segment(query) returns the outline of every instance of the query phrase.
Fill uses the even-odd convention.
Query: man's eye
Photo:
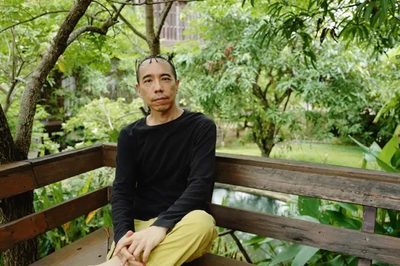
[[[142,81],[145,83],[150,83],[152,81],[149,79]]]
[[[167,81],[172,80],[168,77],[166,77],[162,78],[163,81]]]

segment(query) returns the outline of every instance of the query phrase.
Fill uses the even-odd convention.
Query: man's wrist
[[[161,226],[153,225],[150,227],[154,227],[160,230],[161,231],[162,231],[166,234],[168,232],[169,228]]]

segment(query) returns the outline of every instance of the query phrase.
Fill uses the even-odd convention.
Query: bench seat
[[[110,237],[111,235],[109,231],[105,228],[101,228],[80,239],[31,264],[31,266],[84,266],[98,264],[104,262],[106,258],[107,252],[112,241]],[[244,266],[250,264],[243,262],[211,254],[206,254],[206,255],[190,263],[184,264],[187,266]]]

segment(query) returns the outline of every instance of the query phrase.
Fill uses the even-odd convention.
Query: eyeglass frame
[[[149,64],[150,63],[151,65],[153,58],[158,64],[158,59],[161,60],[163,60],[168,63],[171,67],[173,76],[174,76],[175,80],[177,80],[177,74],[176,69],[172,61],[172,59],[174,56],[174,54],[168,54],[164,55],[159,54],[155,55],[152,55],[148,56],[143,59],[139,60],[138,58],[136,61],[136,78],[138,85],[139,83],[139,70],[141,66],[145,61],[150,60]]]

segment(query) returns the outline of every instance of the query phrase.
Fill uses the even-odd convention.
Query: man
[[[214,122],[200,113],[189,112],[178,107],[176,103],[176,96],[179,86],[175,68],[171,61],[160,56],[151,56],[139,63],[137,69],[137,80],[136,91],[150,110],[149,115],[127,126],[120,132],[117,151],[116,177],[113,184],[112,203],[112,211],[114,230],[114,239],[117,244],[112,259],[103,265],[139,265],[176,266],[199,257],[207,251],[216,235],[214,218],[205,212],[212,193],[215,158],[216,127]]]

